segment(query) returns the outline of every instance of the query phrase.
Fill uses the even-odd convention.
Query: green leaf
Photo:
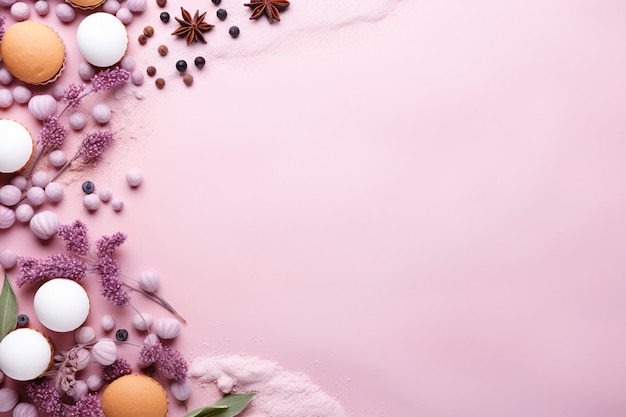
[[[199,408],[188,413],[183,417],[233,417],[239,415],[256,394],[251,393],[249,394],[228,394],[210,406]]]
[[[2,290],[0,293],[0,340],[2,340],[8,333],[16,328],[17,324],[17,303],[15,295],[10,285],[7,272],[6,271]]]

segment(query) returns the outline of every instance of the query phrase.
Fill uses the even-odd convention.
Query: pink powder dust
[[[198,381],[203,388],[215,383],[224,393],[233,392],[244,393],[253,392],[258,393],[242,415],[248,417],[345,417],[346,413],[338,401],[327,394],[306,375],[302,373],[294,373],[284,369],[276,363],[271,361],[252,356],[229,355],[199,357],[193,360],[190,367],[190,376]]]

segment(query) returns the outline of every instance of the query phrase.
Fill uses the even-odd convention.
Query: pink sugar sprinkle
[[[302,373],[292,373],[280,367],[277,363],[251,356],[227,355],[199,357],[193,360],[190,366],[189,373],[192,379],[196,379],[203,385],[217,383],[220,387],[226,382],[234,382],[233,391],[241,393],[256,392],[257,394],[246,410],[246,416],[253,417],[316,417],[320,416],[329,417],[346,417],[346,413],[339,402],[327,394],[308,377]]]

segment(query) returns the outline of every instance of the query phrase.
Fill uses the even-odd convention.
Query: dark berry
[[[187,62],[184,60],[178,60],[176,63],[176,68],[179,72],[183,72],[186,71],[187,67]]]
[[[240,33],[240,29],[236,26],[231,26],[229,29],[229,33],[231,37],[236,38],[238,37]]]
[[[194,65],[198,68],[203,68],[206,62],[204,57],[200,56],[199,56],[194,59]]]
[[[211,0],[214,5],[219,5],[221,2],[221,0]]]
[[[164,23],[168,23],[170,19],[170,14],[167,12],[164,12],[160,13],[160,20]]]
[[[118,329],[116,332],[115,337],[116,335],[116,340],[121,341],[126,341],[128,337],[128,331],[125,329]]]
[[[29,317],[25,314],[19,314],[17,317],[17,326],[20,327],[24,327],[28,325],[29,323]]]
[[[222,20],[222,21],[226,19],[227,15],[227,11],[224,9],[218,9],[216,13],[218,19]]]
[[[85,194],[90,194],[94,192],[95,190],[95,186],[93,182],[89,181],[85,181],[82,185],[82,189]]]

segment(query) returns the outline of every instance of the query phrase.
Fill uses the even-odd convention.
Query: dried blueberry
[[[229,29],[229,33],[231,37],[236,38],[238,37],[240,33],[240,29],[236,26],[231,26]]]
[[[222,20],[222,21],[226,19],[227,15],[227,11],[224,9],[218,9],[216,13],[218,19]]]
[[[168,23],[170,19],[170,14],[167,12],[164,12],[160,13],[160,20],[164,23]]]
[[[20,327],[24,327],[28,325],[29,323],[29,319],[28,315],[24,314],[19,314],[17,317],[17,326]]]
[[[86,194],[90,194],[94,192],[95,190],[95,186],[93,182],[89,181],[85,181],[82,185],[82,191]]]
[[[176,63],[176,68],[179,72],[183,72],[186,71],[187,67],[187,62],[184,60],[178,60]]]
[[[126,341],[128,337],[128,331],[125,329],[118,329],[115,334],[117,342],[118,341]]]
[[[194,65],[198,68],[202,68],[204,67],[206,62],[204,57],[200,56],[199,56],[194,59]]]
[[[214,5],[219,5],[221,2],[221,0],[211,0]]]

